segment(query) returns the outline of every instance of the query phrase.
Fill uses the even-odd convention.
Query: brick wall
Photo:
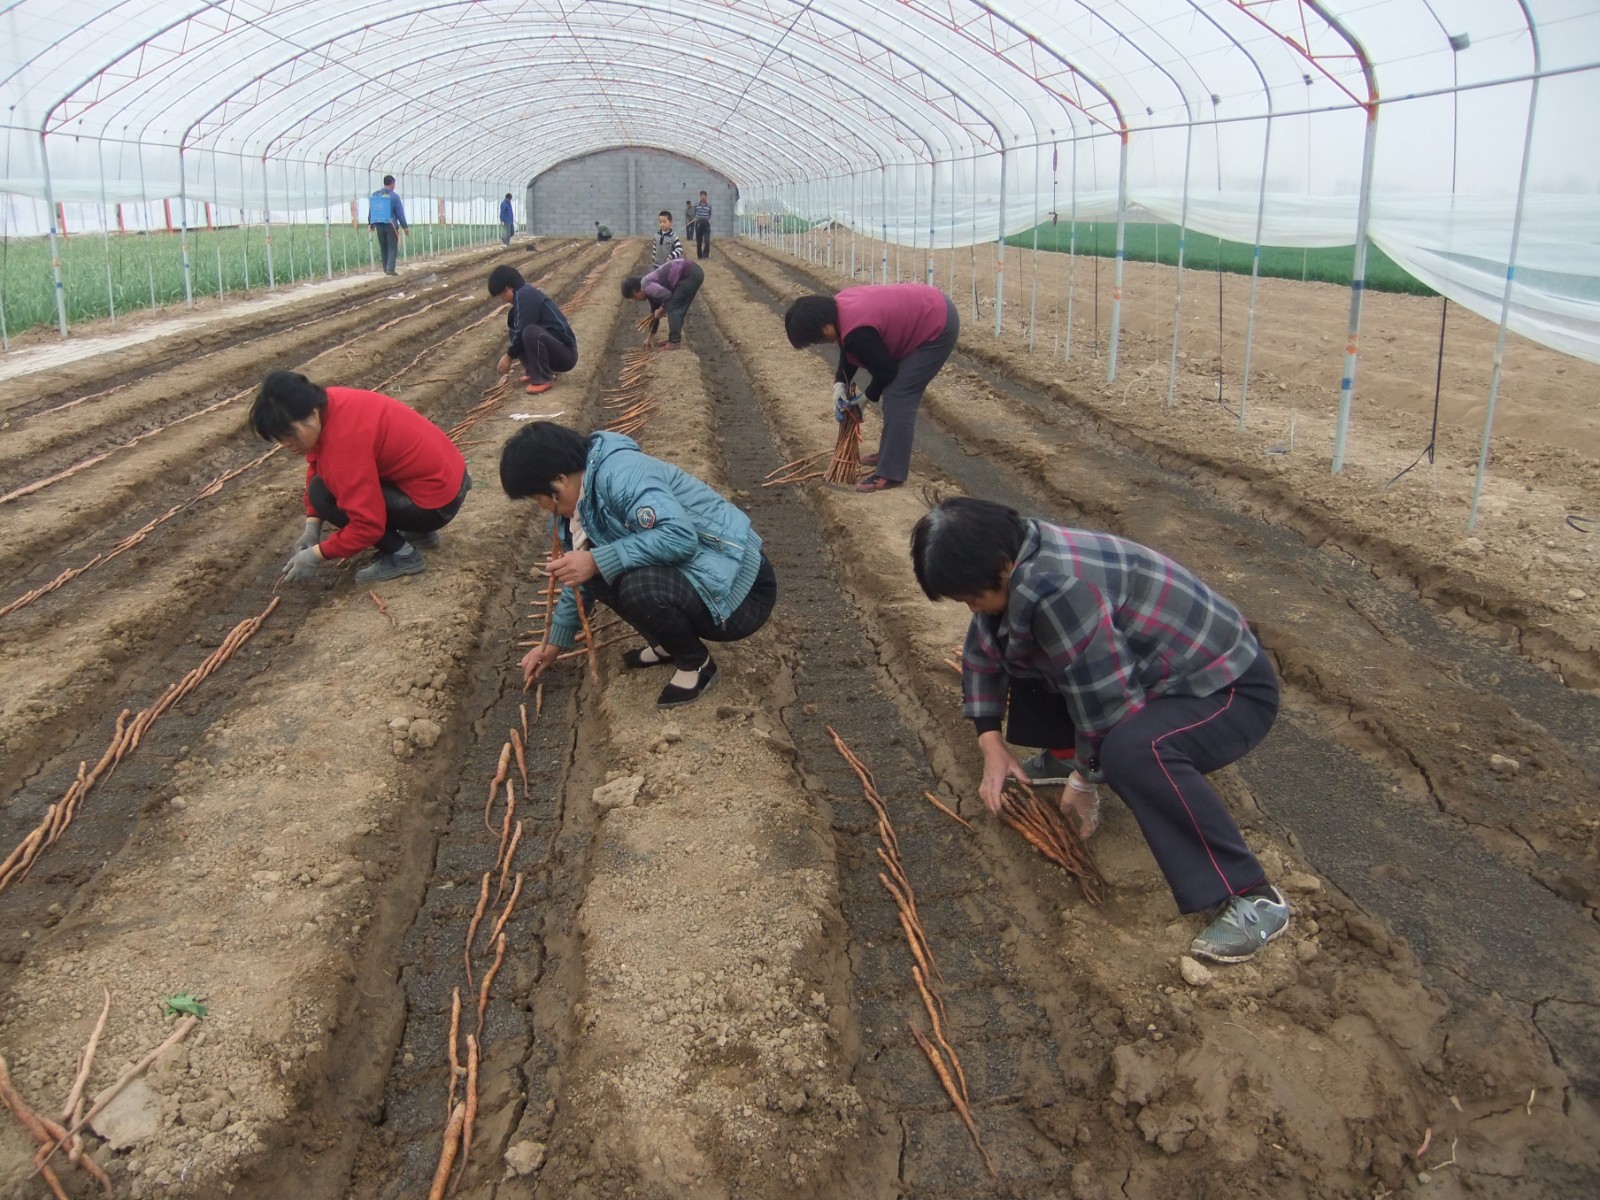
[[[713,209],[712,227],[713,239],[735,233],[734,205],[738,192],[732,182],[705,165],[685,157],[654,149],[623,148],[595,152],[562,162],[535,177],[527,189],[528,226],[534,234],[552,236],[593,236],[596,220],[608,226],[616,237],[643,235],[656,230],[656,214],[664,208],[674,213],[674,227],[682,237],[684,200],[697,201],[699,191],[705,190]]]

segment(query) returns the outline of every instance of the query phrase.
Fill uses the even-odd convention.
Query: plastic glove
[[[317,555],[315,545],[298,550],[287,562],[283,570],[282,579],[291,582],[301,582],[313,579],[323,560]]]
[[[321,540],[321,522],[320,518],[307,519],[302,533],[292,547],[292,551],[296,553],[319,544]]]
[[[1085,767],[1080,760],[1075,769],[1075,773],[1080,780],[1090,785],[1099,785],[1105,783],[1104,771],[1097,768],[1091,769]]]
[[[835,398],[835,417],[837,422],[844,423],[849,413],[859,421],[862,417],[862,411],[858,400],[840,395],[836,389]],[[845,385],[837,385],[839,389]]]

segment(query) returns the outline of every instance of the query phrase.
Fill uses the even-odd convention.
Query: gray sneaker
[[[440,538],[438,531],[416,532],[408,532],[402,531],[401,536],[412,546],[418,549],[431,549],[439,546]]]
[[[1046,749],[1022,761],[1021,765],[1028,778],[1029,783],[1035,786],[1064,785],[1075,768],[1075,759],[1059,759]]]
[[[415,548],[409,544],[393,554],[379,554],[370,565],[357,571],[355,575],[356,583],[369,584],[403,576],[421,573],[427,569],[426,560]]]
[[[1263,947],[1283,934],[1290,921],[1290,910],[1280,891],[1272,887],[1270,896],[1233,896],[1212,911],[1216,914],[1204,931],[1192,941],[1190,952],[1196,957],[1220,963],[1238,963],[1249,959]]]

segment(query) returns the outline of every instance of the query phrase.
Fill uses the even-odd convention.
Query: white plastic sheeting
[[[847,219],[904,244],[992,239],[1056,213],[1106,218],[1129,202],[1207,233],[1254,243],[1279,245],[1322,246],[1356,242],[1361,193],[1371,193],[1370,238],[1415,275],[1472,310],[1497,320],[1511,270],[1510,328],[1600,362],[1600,152],[1591,125],[1600,107],[1600,8],[1590,0],[792,0],[80,0],[16,0],[0,9],[0,101],[4,190],[35,199],[6,207],[9,234],[37,232],[69,201],[92,224],[102,203],[171,200],[182,217],[204,202],[262,213],[339,211],[392,170],[407,196],[483,205],[562,159],[611,145],[652,144],[702,159],[756,195],[812,216]],[[1524,215],[1514,264],[1510,247],[1519,198]]]

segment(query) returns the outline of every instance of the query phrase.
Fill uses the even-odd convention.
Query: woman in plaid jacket
[[[964,714],[974,722],[985,761],[980,797],[996,812],[1008,779],[1064,783],[1063,810],[1075,812],[1085,833],[1092,831],[1095,783],[1104,781],[1131,809],[1183,912],[1209,911],[1210,920],[1189,951],[1217,962],[1242,962],[1285,931],[1290,913],[1205,776],[1243,757],[1263,739],[1277,716],[1278,686],[1271,664],[1239,610],[1181,565],[1146,547],[1121,538],[1024,519],[1012,509],[985,500],[958,498],[944,501],[919,521],[912,535],[912,565],[925,595],[965,602],[973,614],[963,652]],[[1052,748],[1025,766],[1011,754],[1000,731],[1009,706],[1011,741]]]

